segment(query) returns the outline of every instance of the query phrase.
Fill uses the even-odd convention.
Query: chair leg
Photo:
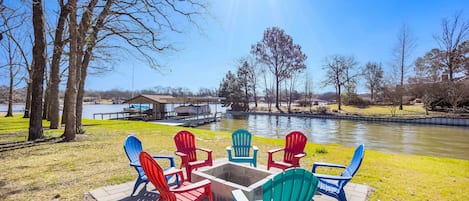
[[[342,188],[340,191],[340,192],[338,196],[340,201],[347,201],[347,200],[344,189]]]
[[[189,182],[192,182],[191,177],[192,168],[191,168],[187,166],[186,167],[186,175]]]
[[[132,190],[131,196],[133,196],[136,190],[140,184],[144,182],[140,177],[138,177],[134,185],[133,192]]]

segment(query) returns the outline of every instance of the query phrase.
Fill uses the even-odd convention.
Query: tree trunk
[[[337,95],[338,109],[340,112],[341,108],[341,87],[339,84],[337,87],[337,93],[338,91]]]
[[[77,53],[78,49],[77,48],[77,15],[76,0],[71,0],[68,2],[70,10],[70,32],[70,47],[69,66],[68,71],[69,71],[67,83],[66,96],[67,94],[65,101],[67,104],[66,120],[65,124],[64,141],[71,141],[75,139],[76,134],[77,130],[76,123],[76,114],[77,80],[76,76],[77,74],[77,65],[76,67]]]
[[[276,105],[275,105],[278,110],[281,111],[280,107],[279,106],[279,78],[277,74],[276,75]]]
[[[27,82],[27,90],[25,106],[24,114],[23,118],[30,118],[31,105],[32,87],[32,71],[30,71],[29,74],[30,77]]]
[[[10,77],[9,84],[8,103],[8,108],[7,113],[5,117],[13,117],[12,105],[13,103],[13,88],[14,82],[13,67],[11,57],[10,59],[10,64],[9,73]]]
[[[50,89],[50,84],[48,81],[46,84],[46,88],[45,92],[44,97],[43,112],[42,119],[46,120],[47,119],[48,121],[49,115],[50,110],[49,112],[50,105],[49,98],[50,91],[49,93]]]
[[[69,106],[68,108],[68,103],[65,101],[69,99],[68,97],[69,95],[68,96],[67,91],[64,95],[63,107],[62,114],[61,124],[65,124],[66,122],[68,110]]]
[[[45,49],[46,45],[44,23],[44,17],[42,7],[43,5],[42,0],[33,0],[32,4],[33,10],[34,43],[33,50],[33,63],[32,90],[31,111],[31,115],[29,129],[29,134],[28,139],[29,141],[38,139],[43,138],[42,115],[43,82],[44,77],[45,63]]]
[[[50,78],[51,82],[50,87],[50,129],[58,129],[60,126],[60,105],[59,96],[60,74],[60,59],[63,52],[63,48],[64,44],[62,38],[65,24],[69,11],[67,5],[61,5],[60,13],[55,34],[54,43],[54,48],[51,65]]]
[[[257,97],[256,88],[254,85],[253,89],[253,93],[255,105],[255,108],[259,107],[258,106],[258,102]]]
[[[403,87],[404,73],[404,48],[402,51],[403,56],[402,54],[401,73],[400,87],[399,94],[400,98],[399,103],[399,110],[403,110],[403,93],[404,85]]]
[[[81,133],[82,127],[81,129],[82,123],[81,119],[82,117],[82,112],[83,102],[84,90],[80,92],[80,87],[84,82],[82,79],[82,67],[81,63],[82,55],[83,54],[81,48],[77,47],[76,56],[76,62],[75,66],[76,70],[76,92],[77,90],[76,97],[75,112],[76,116],[75,119],[76,129],[77,133]],[[77,46],[81,46],[80,43],[80,36],[77,36]]]

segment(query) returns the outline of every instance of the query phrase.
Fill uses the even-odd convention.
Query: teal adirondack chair
[[[300,168],[291,168],[279,173],[272,179],[263,184],[262,188],[263,192],[263,201],[310,201],[315,194],[318,184],[318,179],[310,172],[304,169]],[[238,201],[248,201],[247,197],[246,197],[242,191],[238,189],[239,190],[232,191],[233,200]]]
[[[250,163],[253,167],[257,167],[257,157],[258,147],[255,146],[251,146],[251,143],[252,135],[249,131],[242,129],[238,129],[232,133],[232,146],[228,146],[226,149],[228,156],[229,161],[234,162],[246,163]],[[251,157],[250,154],[251,147],[253,150],[253,154]],[[232,154],[232,150],[233,152],[235,154]]]

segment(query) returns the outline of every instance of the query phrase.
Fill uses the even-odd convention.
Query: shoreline
[[[306,117],[310,118],[331,119],[339,119],[359,121],[385,122],[403,123],[418,124],[441,125],[450,126],[454,126],[469,127],[469,118],[447,117],[436,116],[424,117],[410,117],[406,118],[398,117],[376,117],[370,116],[348,115],[324,114],[300,113],[291,113],[269,112],[252,112],[230,111],[227,110],[226,113],[233,115],[264,115],[283,116]]]

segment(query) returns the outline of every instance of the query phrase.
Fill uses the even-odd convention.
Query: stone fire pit
[[[214,200],[218,201],[227,200],[232,200],[231,191],[238,189],[242,190],[249,200],[262,199],[262,185],[269,179],[273,177],[272,173],[266,170],[259,169],[252,167],[242,165],[237,163],[226,162],[204,169],[198,170],[192,172],[192,177],[193,183],[205,179],[209,179],[211,182],[211,186]]]

